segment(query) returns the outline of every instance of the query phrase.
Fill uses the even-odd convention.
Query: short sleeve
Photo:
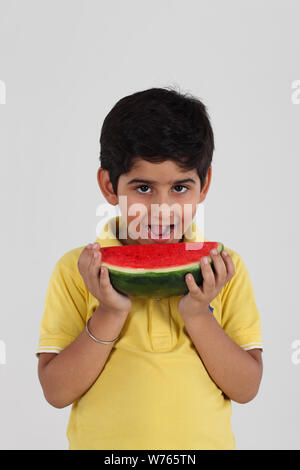
[[[76,259],[68,253],[58,260],[51,275],[47,289],[42,320],[40,326],[40,332],[39,345],[36,354],[43,352],[51,352],[58,353],[69,345],[82,331],[85,326],[87,313],[87,290],[78,270]]]
[[[231,280],[226,285],[221,292],[222,315],[221,320],[221,325],[224,330],[232,340],[245,350],[259,348],[263,350],[261,324],[261,318],[256,303],[253,286],[247,269],[244,262],[239,254],[231,250],[226,248],[232,259],[235,265],[235,273]]]

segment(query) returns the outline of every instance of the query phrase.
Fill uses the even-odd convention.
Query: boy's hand
[[[119,313],[129,313],[131,306],[131,301],[128,296],[118,293],[111,284],[107,267],[101,267],[101,261],[102,257],[99,244],[97,243],[87,245],[82,252],[78,260],[78,269],[88,289],[94,297],[98,299],[101,306],[107,310]]]
[[[204,257],[200,259],[203,282],[202,288],[198,286],[192,274],[187,274],[185,278],[189,291],[189,293],[183,296],[178,303],[178,312],[183,317],[197,316],[203,311],[207,312],[210,303],[218,294],[223,287],[231,280],[235,273],[235,266],[229,254],[223,250],[221,255],[220,253],[214,254],[212,249],[211,254],[216,272],[215,275],[210,264],[211,263],[204,264]]]

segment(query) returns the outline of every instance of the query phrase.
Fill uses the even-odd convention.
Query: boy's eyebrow
[[[135,179],[131,179],[127,184],[128,185],[135,183],[141,183],[152,184],[156,184],[156,181],[144,179],[134,178]],[[173,182],[171,181],[167,182],[170,184],[180,184],[190,182],[194,184],[196,184],[196,182],[194,179],[190,178],[186,178],[186,179],[174,181]]]

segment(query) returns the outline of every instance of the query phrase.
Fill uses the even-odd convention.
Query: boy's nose
[[[175,216],[174,211],[170,209],[170,206],[165,203],[165,205],[159,204],[157,202],[157,206],[153,206],[150,211],[148,215],[149,220],[148,224],[152,223],[155,225],[162,225],[173,224],[176,217]]]
[[[171,201],[170,196],[167,194],[160,194],[151,199],[151,204],[156,204],[160,206],[166,206],[170,207],[174,201]]]

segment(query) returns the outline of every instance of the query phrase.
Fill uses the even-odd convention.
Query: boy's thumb
[[[107,268],[103,266],[101,266],[100,277],[100,282],[101,282],[106,285],[110,283],[109,279],[108,272]]]

